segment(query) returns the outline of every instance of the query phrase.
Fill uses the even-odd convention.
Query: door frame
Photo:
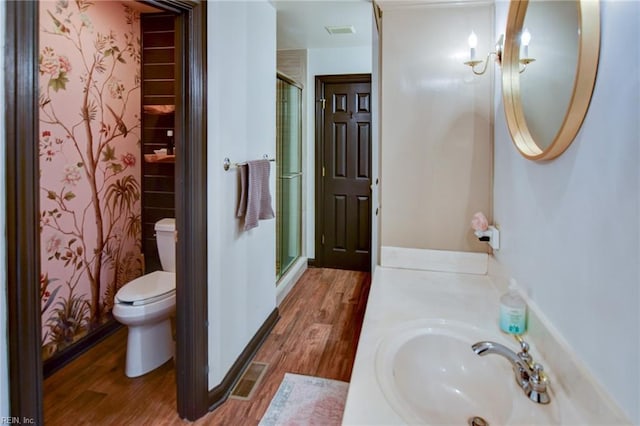
[[[9,393],[10,415],[28,418],[35,424],[44,424],[41,342],[41,320],[39,291],[40,263],[38,134],[39,122],[38,94],[39,4],[34,1],[7,1],[5,5],[5,83],[6,103],[5,116],[7,275]],[[176,14],[176,57],[184,58],[178,69],[181,82],[176,110],[176,134],[183,142],[182,154],[176,161],[176,228],[179,236],[176,247],[176,319],[177,335],[176,374],[177,412],[182,419],[195,420],[208,412],[207,257],[207,164],[206,145],[207,137],[206,114],[206,0],[143,0],[148,4]]]
[[[326,103],[325,94],[325,84],[356,83],[372,83],[372,77],[370,73],[364,73],[360,74],[322,75],[315,76],[315,184],[315,254],[312,266],[321,267],[325,266],[322,238],[323,231],[325,226],[323,213],[324,209],[324,197],[325,193],[324,180],[322,175],[322,171],[324,163],[324,129],[325,113],[324,104]],[[371,241],[371,234],[373,230],[371,228],[369,237]]]

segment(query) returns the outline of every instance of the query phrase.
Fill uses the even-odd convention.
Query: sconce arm
[[[526,69],[528,64],[535,61],[535,59],[533,58],[523,58],[519,60],[520,64],[523,65],[519,70],[519,72],[520,74],[524,72]]]
[[[495,55],[495,59],[500,65],[501,59],[501,51],[488,52],[486,59],[484,61],[478,60],[472,60],[463,63],[471,67],[472,71],[475,75],[481,75],[485,73],[487,69],[489,61],[492,55]],[[476,70],[476,66],[484,62],[484,65],[481,71]]]

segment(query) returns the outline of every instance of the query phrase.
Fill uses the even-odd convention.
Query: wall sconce
[[[531,40],[531,35],[528,29],[526,27],[521,35],[521,45],[523,50],[521,59],[519,61],[523,66],[519,71],[519,73],[523,73],[525,70],[528,64],[535,61],[535,58],[529,57],[529,44]]]
[[[476,59],[476,49],[478,40],[476,34],[472,31],[468,38],[468,44],[470,48],[470,60],[463,63],[471,68],[473,73],[477,75],[481,75],[486,72],[491,55],[495,55],[495,60],[500,66],[503,45],[504,39],[504,35],[501,35],[497,42],[495,46],[495,51],[489,52],[485,60],[480,60]],[[476,66],[481,65],[484,61],[484,65],[481,71],[476,70]]]

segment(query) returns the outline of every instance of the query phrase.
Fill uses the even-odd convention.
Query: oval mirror
[[[599,2],[592,0],[512,0],[509,8],[502,63],[502,77],[503,99],[507,123],[514,144],[523,156],[532,160],[550,160],[564,152],[574,139],[585,117],[590,101],[596,77],[599,55],[600,33]]]

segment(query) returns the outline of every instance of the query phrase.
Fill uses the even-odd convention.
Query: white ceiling
[[[331,48],[342,47],[367,46],[371,45],[372,35],[372,3],[368,0],[271,0],[277,11],[277,49],[288,49]],[[330,35],[324,26],[353,26],[356,34],[342,34]]]

